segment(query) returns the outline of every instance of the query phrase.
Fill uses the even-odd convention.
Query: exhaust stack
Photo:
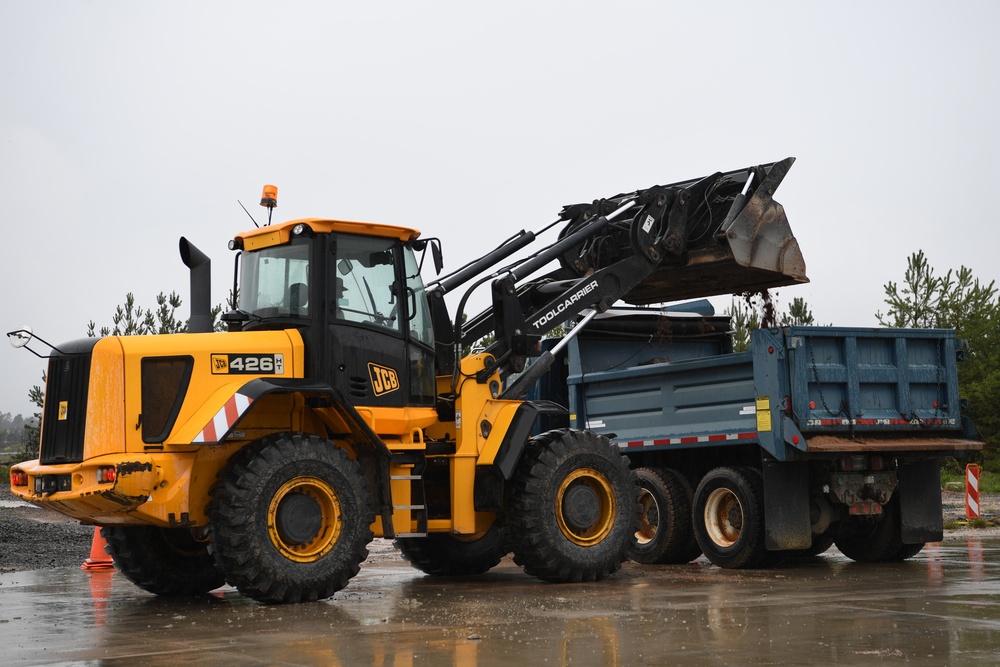
[[[185,238],[181,236],[179,246],[182,261],[190,270],[190,283],[191,313],[187,329],[188,333],[204,333],[213,331],[213,326],[210,301],[211,297],[211,259]]]

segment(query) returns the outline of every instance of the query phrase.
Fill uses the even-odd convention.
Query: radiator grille
[[[85,339],[60,346],[60,351],[49,360],[42,425],[42,437],[40,449],[40,463],[45,464],[82,462],[88,398],[88,389],[93,347],[98,339]]]

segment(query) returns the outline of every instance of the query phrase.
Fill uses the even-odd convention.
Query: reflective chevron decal
[[[236,392],[194,439],[193,443],[210,443],[219,442],[233,426],[254,401],[251,397]]]

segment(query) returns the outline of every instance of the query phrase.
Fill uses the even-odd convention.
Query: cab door
[[[354,405],[385,407],[413,405],[433,405],[433,340],[428,344],[426,301],[412,250],[398,239],[337,233],[332,249],[334,260],[328,272],[328,292],[331,296],[328,347],[334,384],[342,389]],[[427,378],[423,377],[425,368],[430,369]]]

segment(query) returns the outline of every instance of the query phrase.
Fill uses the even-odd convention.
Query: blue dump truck
[[[939,465],[947,457],[965,458],[984,447],[973,426],[962,414],[956,367],[964,352],[953,331],[937,329],[887,329],[797,326],[753,331],[749,351],[734,353],[729,318],[715,315],[709,302],[687,304],[699,313],[685,313],[618,308],[594,319],[559,351],[553,369],[535,385],[532,396],[569,406],[568,426],[605,435],[628,455],[641,483],[641,519],[631,557],[642,563],[686,563],[703,553],[713,564],[730,569],[772,565],[789,555],[818,555],[834,544],[853,561],[883,562],[907,559],[943,536]],[[552,417],[542,430],[567,425]]]

